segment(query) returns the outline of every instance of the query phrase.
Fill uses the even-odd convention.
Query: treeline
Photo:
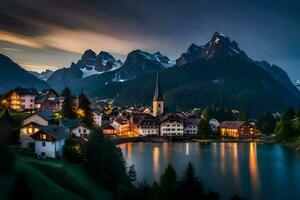
[[[275,131],[277,139],[281,141],[287,140],[291,138],[294,138],[300,136],[300,111],[299,109],[296,113],[293,109],[294,108],[288,108],[283,114],[280,118],[276,125]]]
[[[220,86],[215,86],[211,84],[207,84],[196,87],[182,87],[178,88],[168,91],[164,94],[164,99],[167,107],[172,111],[177,111],[188,110],[195,107],[204,107],[210,104],[214,105],[218,107],[224,107],[233,108],[237,110],[245,109],[248,110],[251,116],[256,116],[264,110],[274,110],[279,107],[277,102],[272,100],[271,102],[266,100],[266,96],[256,91],[247,90],[237,91]]]

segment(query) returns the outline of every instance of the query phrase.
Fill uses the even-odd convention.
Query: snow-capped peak
[[[160,64],[165,68],[171,67],[175,65],[175,62],[170,60],[167,56],[163,55],[158,51],[156,53],[150,54],[150,53],[139,50],[136,50],[137,53],[142,56],[146,59],[152,61],[152,62],[156,62]]]
[[[78,61],[76,65],[83,73],[82,79],[95,74],[100,74],[118,69],[123,63],[119,60],[117,60],[110,54],[108,52],[102,51],[97,55],[95,52],[90,49],[86,50],[82,56],[81,60]]]

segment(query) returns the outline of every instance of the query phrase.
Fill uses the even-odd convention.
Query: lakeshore
[[[209,143],[249,143],[253,142],[266,144],[275,143],[274,139],[270,137],[266,137],[262,139],[251,139],[247,138],[245,139],[227,138],[207,139],[199,139],[188,136],[184,137],[185,136],[177,137],[155,137],[151,136],[153,137],[111,137],[111,138],[117,145],[132,142],[134,143],[139,142],[159,143],[168,142],[188,142]]]

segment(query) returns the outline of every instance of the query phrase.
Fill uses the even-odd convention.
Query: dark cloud
[[[135,42],[140,48],[152,51],[160,50],[174,59],[192,43],[204,44],[210,38],[212,33],[217,30],[222,32],[238,42],[242,48],[254,59],[264,59],[272,62],[278,62],[287,70],[291,69],[294,77],[300,75],[300,71],[295,75],[294,71],[300,67],[295,65],[300,63],[299,53],[300,49],[300,0],[228,0],[224,1],[216,0],[154,0],[150,1],[142,0],[29,0],[0,0],[0,30],[32,37],[42,37],[51,33],[55,35],[61,28],[73,31],[88,31],[126,41],[126,44]],[[120,52],[113,52],[123,54],[124,51]]]

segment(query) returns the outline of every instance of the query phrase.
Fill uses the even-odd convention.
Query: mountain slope
[[[165,56],[163,56],[158,52],[154,54],[147,53],[140,50],[136,50],[129,53],[124,64],[121,68],[117,70],[113,78],[113,81],[117,81],[120,82],[128,80],[131,80],[138,76],[147,74],[151,74],[161,70],[165,69],[165,66],[169,64],[169,59]]]
[[[260,62],[256,62],[256,63],[268,72],[273,78],[279,82],[285,87],[294,95],[300,98],[300,95],[299,91],[292,82],[289,77],[287,73],[279,67],[275,65],[271,65],[267,62],[266,61],[262,61]]]
[[[168,57],[163,55],[159,52],[152,54],[139,50],[134,50],[128,54],[127,58],[122,66],[117,66],[114,64],[112,68],[104,72],[92,74],[92,75],[85,77],[78,73],[82,72],[82,68],[78,66],[84,66],[91,65],[91,63],[81,61],[74,65],[74,69],[72,69],[72,72],[68,71],[67,73],[63,74],[66,70],[71,70],[70,68],[66,68],[62,70],[58,70],[58,75],[55,71],[52,77],[49,78],[48,83],[53,87],[58,90],[62,90],[66,86],[70,87],[77,92],[86,87],[87,93],[100,86],[104,86],[110,83],[117,82],[115,83],[122,82],[132,80],[138,77],[164,70],[174,65],[169,59]],[[96,59],[102,59],[102,62],[108,66],[108,63],[113,61],[114,58],[109,56],[104,52],[100,52]],[[88,56],[80,60],[94,60],[96,55],[88,50]],[[72,77],[68,78],[71,73]],[[115,62],[120,63],[120,60]],[[100,57],[106,57],[104,59]]]
[[[122,64],[121,60],[116,60],[112,55],[106,52],[102,51],[97,55],[95,52],[89,49],[84,52],[80,60],[76,63],[72,63],[69,68],[65,68],[59,69],[52,74],[47,81],[51,86],[58,90],[62,90],[65,86],[70,84],[72,81],[76,81],[96,74],[100,74],[118,69]]]
[[[18,86],[25,87],[34,87],[38,89],[38,90],[42,89],[49,88],[48,84],[46,82],[39,79],[32,74],[28,72],[22,68],[16,63],[6,56],[0,54],[0,93],[3,93],[8,91]]]
[[[122,82],[109,82],[110,77],[96,76],[91,80],[87,82],[88,79],[83,80],[80,84],[88,93],[91,97],[107,97],[114,98],[116,103],[121,105],[130,104],[151,104],[155,80],[155,76],[153,71],[160,71],[161,83],[164,93],[165,103],[169,110],[184,110],[196,107],[203,107],[209,104],[213,104],[217,106],[224,106],[239,109],[247,109],[249,113],[256,114],[265,110],[280,111],[288,106],[298,107],[300,100],[299,96],[300,92],[295,90],[294,86],[289,84],[290,80],[283,77],[282,72],[276,79],[275,67],[271,70],[267,70],[259,64],[248,57],[245,52],[240,49],[237,43],[219,33],[215,33],[210,41],[205,45],[201,46],[193,45],[178,59],[175,67],[165,69],[159,64],[152,63],[152,65],[147,67],[155,69],[149,73],[138,73],[132,81]],[[141,69],[136,67],[136,64],[128,64],[128,68],[133,69],[132,73]],[[144,66],[143,61],[139,60],[139,66]],[[135,76],[129,73],[128,77],[132,78]],[[94,81],[96,87],[91,87]],[[121,71],[122,67],[115,72]]]
[[[47,81],[49,77],[53,74],[53,71],[47,69],[47,70],[40,72],[41,73],[34,71],[29,71],[30,73],[34,75],[41,80]]]

